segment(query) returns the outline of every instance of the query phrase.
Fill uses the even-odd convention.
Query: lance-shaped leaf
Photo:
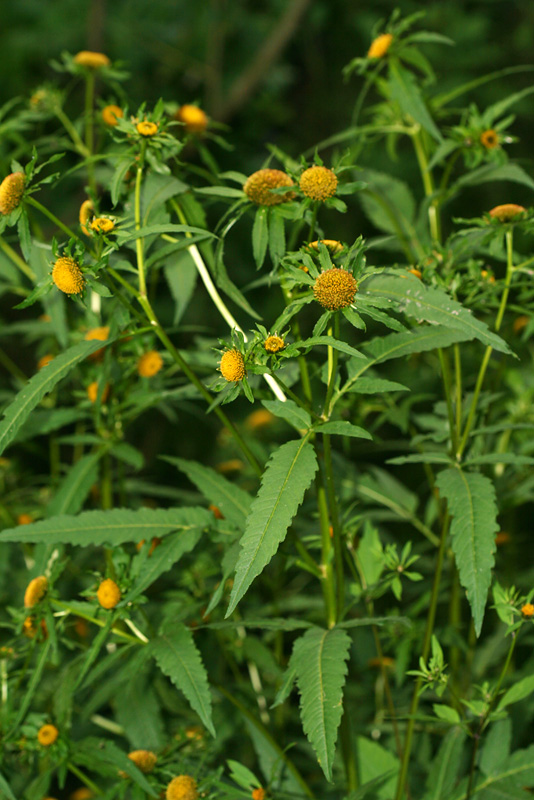
[[[241,540],[242,547],[236,567],[236,573],[228,610],[226,616],[231,614],[248,589],[254,578],[258,576],[274,555],[280,544],[284,540],[289,526],[317,470],[317,461],[313,446],[305,438],[286,443],[273,453],[264,472],[260,489],[251,507],[245,531]]]
[[[480,634],[489,587],[491,583],[491,571],[494,565],[495,535],[499,528],[496,520],[498,508],[496,504],[494,487],[490,479],[481,474],[465,472],[457,468],[443,470],[438,476],[436,483],[441,495],[447,499],[449,511],[453,518],[451,525],[452,546],[461,584],[465,588],[472,612],[477,636]]]
[[[392,99],[397,101],[403,113],[410,116],[417,122],[432,136],[439,142],[442,138],[440,133],[433,120],[426,106],[418,86],[415,78],[412,73],[400,66],[399,62],[395,60],[391,60],[390,69],[390,88]]]
[[[304,731],[316,753],[319,762],[327,779],[331,781],[337,734],[343,711],[343,689],[348,669],[347,663],[351,641],[350,637],[344,630],[337,628],[326,630],[314,627],[308,631],[295,643],[290,661],[290,668],[295,670],[300,696],[301,717]]]
[[[46,514],[48,518],[65,514],[75,514],[81,509],[90,490],[98,478],[98,463],[104,453],[104,449],[82,456],[68,472],[55,495],[47,507]]]
[[[175,623],[171,630],[167,629],[151,642],[150,649],[158,665],[164,674],[168,676],[174,685],[181,690],[208,730],[215,736],[212,718],[211,699],[207,675],[199,653],[194,643],[191,631],[181,623]]]
[[[453,727],[445,736],[435,758],[431,764],[427,779],[425,800],[448,800],[454,788],[465,751],[466,733],[459,727]]]

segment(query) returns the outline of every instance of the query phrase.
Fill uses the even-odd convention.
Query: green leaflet
[[[314,448],[306,439],[289,441],[273,453],[264,472],[260,489],[252,504],[245,531],[241,540],[242,549],[238,559],[234,584],[226,617],[231,614],[254,580],[269,562],[286,536],[287,530],[314,476],[318,466]]]
[[[368,431],[345,420],[328,421],[315,427],[316,432],[323,434],[334,435],[338,435],[359,438],[372,439],[371,435]]]
[[[148,173],[143,182],[142,195],[143,221],[146,225],[153,211],[164,205],[167,200],[177,195],[185,193],[189,188],[189,186],[175,177],[156,173]]]
[[[197,270],[192,257],[189,251],[179,251],[169,256],[165,261],[163,271],[175,304],[173,323],[175,325],[179,322],[184,313],[193,294],[197,281]]]
[[[252,500],[248,493],[213,470],[197,462],[173,457],[163,457],[164,460],[173,465],[186,474],[191,481],[210,503],[218,507],[225,518],[243,530]]]
[[[427,109],[421,94],[415,77],[412,73],[400,66],[399,61],[391,59],[390,66],[390,79],[389,83],[392,99],[397,101],[403,113],[410,116],[417,122],[434,138],[439,142],[442,138],[440,133]]]
[[[252,236],[253,255],[258,269],[261,267],[264,261],[269,241],[268,218],[268,210],[264,207],[259,207],[256,212],[253,225]]]
[[[113,698],[113,706],[118,724],[123,727],[131,749],[142,749],[157,750],[161,748],[166,740],[164,725],[161,713],[159,698],[155,691],[144,676],[138,675],[128,682],[123,681],[120,690],[115,692]]]
[[[145,776],[125,753],[111,741],[100,738],[86,737],[78,744],[72,754],[72,761],[76,764],[89,767],[93,771],[108,776],[110,766],[117,770],[123,771],[151,797],[157,798],[158,794],[150,784]]]
[[[352,386],[351,391],[355,393],[370,394],[399,391],[410,391],[409,388],[397,382],[379,378],[361,378]]]
[[[532,189],[534,188],[534,180],[518,164],[508,163],[509,164],[495,165],[491,164],[485,165],[468,173],[457,180],[453,186],[460,187],[495,181],[509,181],[525,185]]]
[[[426,787],[427,791],[423,800],[448,800],[456,783],[459,769],[463,759],[466,735],[461,728],[457,727],[448,731],[430,768],[427,778]]]
[[[530,787],[534,786],[534,744],[527,749],[515,751],[500,767],[498,771],[480,781],[473,789],[472,794],[480,800],[494,800],[498,798],[515,798],[524,796],[524,786]],[[466,785],[462,781],[462,790],[452,795],[451,800],[465,800],[467,796]]]
[[[275,400],[263,400],[262,405],[273,414],[278,417],[284,419],[298,431],[307,430],[311,425],[311,418],[307,411],[299,406],[293,401],[289,399],[285,401]]]
[[[76,421],[87,418],[87,413],[76,408],[62,407],[51,409],[35,409],[27,419],[18,431],[16,438],[16,442],[26,441],[32,439],[37,436],[46,434],[55,431]]]
[[[329,630],[313,627],[295,642],[290,661],[290,668],[295,669],[300,696],[301,717],[304,731],[316,753],[318,761],[328,781],[332,781],[332,766],[334,758],[337,733],[343,711],[343,689],[348,670],[347,663],[351,641],[350,637],[343,629],[335,628]]]
[[[498,706],[498,710],[501,710],[511,704],[522,700],[531,694],[534,690],[534,675],[529,675],[516,683],[509,689],[502,698]]]
[[[181,623],[173,623],[172,630],[165,630],[149,644],[150,650],[162,672],[182,691],[192,707],[198,714],[206,728],[215,736],[215,731],[212,720],[211,699],[207,675],[199,653],[194,643],[191,631]]]
[[[451,344],[472,339],[475,335],[471,332],[463,331],[442,325],[430,325],[425,327],[421,327],[409,332],[395,333],[373,339],[364,344],[364,348],[373,358],[373,363],[381,363],[390,359],[403,357],[410,354],[428,351],[441,347],[446,347]],[[357,368],[360,362],[353,362]]]
[[[442,496],[447,499],[449,511],[453,517],[451,528],[452,546],[461,584],[465,588],[472,612],[477,636],[480,634],[488,592],[491,582],[491,571],[494,565],[495,535],[499,528],[496,519],[498,510],[495,499],[495,490],[490,479],[481,474],[465,472],[457,468],[443,470],[437,477],[436,484]]]
[[[387,233],[395,234],[409,241],[412,237],[414,232],[413,225],[415,218],[416,205],[413,195],[407,184],[400,180],[383,173],[372,170],[362,170],[357,173],[367,184],[365,190],[360,193],[359,198],[365,213],[374,225],[380,230]]]
[[[388,298],[401,311],[420,322],[429,322],[460,330],[467,334],[466,338],[476,338],[484,344],[504,353],[511,353],[509,346],[503,339],[491,332],[486,324],[474,317],[470,311],[451,298],[443,291],[425,286],[419,279],[403,278],[386,272],[366,279],[360,287],[363,294]]]
[[[80,362],[90,354],[101,348],[110,344],[112,340],[104,341],[84,341],[70,348],[57,356],[43,369],[34,375],[17,395],[14,400],[4,411],[4,417],[0,425],[0,455],[14,438],[20,428],[31,412],[48,392]]]
[[[54,544],[63,543],[78,546],[91,546],[104,544],[115,545],[125,542],[135,542],[157,536],[164,536],[173,531],[181,531],[185,533],[193,529],[205,529],[213,522],[213,516],[208,510],[200,508],[156,509],[141,508],[137,510],[116,509],[108,511],[87,511],[75,516],[65,515],[5,530],[0,533],[0,541],[10,541]]]
[[[46,508],[46,514],[48,518],[67,514],[71,515],[76,514],[80,511],[91,488],[98,478],[98,464],[105,451],[100,450],[95,452],[82,456],[68,472],[55,495]]]
[[[359,736],[356,744],[359,758],[360,772],[360,778],[362,785],[383,776],[387,773],[391,775],[390,779],[376,791],[376,796],[382,800],[390,800],[395,793],[399,763],[398,759],[390,750],[386,750],[383,746],[367,737]]]
[[[143,238],[157,234],[182,233],[188,233],[198,234],[207,238],[213,238],[215,235],[204,229],[193,226],[170,223],[163,223],[144,226],[137,230],[131,231],[117,229],[117,239],[121,245],[138,239]]]

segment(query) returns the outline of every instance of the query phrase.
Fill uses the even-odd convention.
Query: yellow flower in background
[[[489,216],[502,222],[506,222],[510,221],[516,217],[525,215],[527,210],[523,206],[511,203],[496,206],[489,211]]]
[[[100,605],[104,608],[109,610],[115,607],[120,602],[121,596],[121,592],[117,584],[111,579],[104,579],[100,584],[97,591],[97,598]]]
[[[113,127],[117,125],[118,119],[123,117],[124,113],[122,109],[116,105],[110,104],[103,109],[101,113],[103,121],[107,125]]]
[[[513,329],[514,333],[520,333],[528,324],[531,318],[526,315],[521,315],[515,319],[513,325]]]
[[[94,209],[94,205],[92,200],[88,199],[81,204],[79,212],[79,220],[81,228],[85,235],[90,236],[90,232],[88,228],[87,229],[87,224],[93,215]]]
[[[85,284],[85,279],[78,263],[73,259],[69,257],[59,257],[55,263],[52,272],[52,279],[57,288],[67,294],[79,294],[83,291]]]
[[[150,137],[154,136],[157,132],[159,127],[157,123],[150,122],[145,120],[146,121],[139,122],[136,126],[138,133],[146,137]]]
[[[315,165],[305,170],[302,174],[299,180],[299,185],[302,191],[305,196],[317,201],[323,201],[332,196],[336,193],[338,182],[336,175],[333,171],[323,166]]]
[[[94,404],[97,401],[99,385],[96,380],[88,385],[87,390],[87,395],[90,401]],[[109,394],[110,388],[108,383],[106,383],[103,389],[101,398],[101,402],[105,403],[108,398]]]
[[[208,118],[205,112],[200,108],[194,105],[186,104],[179,108],[175,115],[175,119],[183,123],[187,132],[190,133],[201,133],[206,130],[208,123]]]
[[[385,56],[390,48],[394,38],[392,34],[387,33],[379,36],[373,40],[368,51],[367,56],[369,58],[381,58]]]
[[[17,520],[17,524],[20,525],[30,524],[33,523],[33,516],[27,513],[22,513],[18,515]]]
[[[195,800],[199,797],[197,789],[197,784],[194,778],[188,775],[179,775],[171,780],[166,789],[166,800]]]
[[[45,595],[48,589],[48,579],[44,576],[39,576],[31,580],[26,589],[24,597],[24,604],[25,608],[30,608],[36,605]]]
[[[499,141],[500,141],[498,133],[494,129],[490,129],[483,132],[480,136],[480,141],[483,146],[487,149],[493,149],[499,146]]]
[[[152,377],[160,371],[163,365],[163,360],[159,352],[155,351],[148,351],[140,357],[137,363],[137,368],[138,374],[142,377]]]
[[[87,787],[80,787],[73,792],[69,797],[69,800],[92,800],[94,797],[94,793]]]
[[[271,190],[274,189],[294,185],[292,179],[285,172],[275,169],[262,169],[251,174],[243,186],[244,192],[251,201],[259,205],[270,206],[279,204],[287,201],[293,199],[295,193],[291,192],[283,194],[273,194]]]
[[[231,382],[237,382],[242,380],[245,376],[245,366],[242,354],[237,349],[232,349],[224,352],[221,358],[219,369],[226,381]]]
[[[129,753],[128,757],[140,771],[146,774],[152,772],[157,761],[157,755],[151,751],[147,750],[136,750]]]
[[[334,267],[319,274],[314,284],[313,291],[316,300],[326,309],[334,311],[351,305],[357,291],[357,282],[351,273],[343,269]]]
[[[79,65],[93,69],[99,69],[110,65],[110,61],[109,57],[102,53],[90,51],[79,51],[74,57],[74,62]]]
[[[521,611],[522,616],[527,619],[531,619],[534,615],[534,605],[531,603],[527,603],[522,606]]]
[[[266,794],[265,789],[261,788],[263,787],[254,788],[251,794],[252,800],[265,800]]]
[[[37,366],[39,370],[45,367],[54,359],[54,355],[49,353],[44,355],[37,361]]]
[[[280,337],[275,335],[271,335],[266,338],[264,342],[264,346],[265,350],[269,353],[275,353],[280,351],[285,347],[285,343],[284,339]]]
[[[246,427],[252,430],[256,430],[270,425],[277,419],[271,412],[264,408],[255,411],[246,417],[245,422]]]
[[[0,213],[3,215],[8,215],[19,206],[21,200],[23,195],[25,183],[25,175],[21,172],[15,172],[5,177],[0,186]]]
[[[319,250],[319,243],[323,244],[327,247],[330,252],[334,254],[339,252],[343,250],[344,246],[340,241],[336,240],[322,239],[323,240],[318,240],[308,243],[307,246],[315,250]]]
[[[94,219],[91,223],[91,229],[100,233],[109,233],[114,229],[115,225],[111,219],[98,217]]]
[[[51,724],[44,724],[39,730],[37,736],[39,743],[43,746],[47,747],[53,744],[57,740],[59,733],[57,727]]]

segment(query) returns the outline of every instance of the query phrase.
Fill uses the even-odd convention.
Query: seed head
[[[194,778],[188,775],[179,775],[171,780],[166,789],[166,800],[195,800],[199,797],[197,789],[197,784]]]
[[[239,351],[235,349],[227,350],[222,355],[219,368],[222,375],[227,382],[237,382],[244,379],[246,371],[243,356]]]
[[[205,131],[208,123],[208,118],[205,112],[200,108],[194,105],[185,104],[181,106],[175,115],[175,119],[183,123],[188,134],[189,133],[201,133]]]
[[[252,800],[265,800],[266,794],[265,789],[264,789],[260,787],[253,789],[253,790],[251,794]]]
[[[97,401],[99,385],[96,380],[88,385],[87,390],[87,395],[90,401],[94,404]],[[109,395],[110,388],[108,383],[106,383],[102,392],[101,401],[103,403],[105,403]]]
[[[294,185],[292,180],[284,171],[273,169],[262,169],[251,174],[247,179],[243,187],[244,192],[250,200],[258,205],[269,206],[276,205],[290,200],[294,198],[294,193],[290,192],[283,194],[273,194],[270,190],[282,187]]]
[[[308,247],[318,250],[319,248],[319,243],[323,244],[327,247],[330,252],[334,254],[340,252],[344,247],[341,242],[336,240],[323,239],[321,240],[317,240],[308,244]]]
[[[79,212],[79,220],[82,230],[85,235],[89,236],[90,232],[87,227],[87,224],[93,215],[94,207],[92,200],[88,199],[82,203]]]
[[[110,219],[106,218],[95,218],[91,224],[91,229],[100,233],[108,233],[112,231],[115,226],[114,222]]]
[[[336,193],[338,181],[336,176],[333,171],[323,166],[315,165],[305,170],[302,174],[299,181],[299,185],[305,196],[317,201],[323,201],[332,196]]]
[[[52,272],[52,279],[57,288],[67,294],[79,294],[83,291],[85,284],[85,279],[78,263],[69,257],[59,257],[55,263]]]
[[[149,378],[155,376],[161,369],[163,365],[163,360],[158,351],[148,351],[139,358],[137,365],[137,371],[140,376]]]
[[[499,146],[499,135],[494,129],[490,129],[483,132],[480,136],[480,141],[483,146],[488,150],[493,149]]]
[[[385,56],[389,49],[393,41],[393,38],[392,34],[387,33],[379,36],[373,40],[367,54],[367,58],[381,58]]]
[[[97,598],[101,606],[106,609],[112,609],[120,602],[121,596],[121,592],[117,584],[111,579],[104,579],[100,584],[97,591]]]
[[[39,576],[31,580],[26,589],[24,597],[24,608],[30,608],[39,603],[46,593],[48,588],[48,579],[44,576]]]
[[[20,525],[30,524],[33,523],[33,516],[27,513],[22,513],[18,515],[17,520],[17,524]]]
[[[57,739],[59,735],[59,732],[55,725],[49,724],[45,724],[38,730],[37,736],[39,743],[43,746],[47,747],[53,744]]]
[[[146,121],[139,122],[136,126],[138,133],[145,137],[152,137],[157,133],[158,129],[158,123],[151,122],[144,120]]]
[[[285,347],[285,343],[284,339],[280,337],[275,335],[271,335],[266,338],[264,342],[264,346],[265,350],[269,353],[275,353],[280,351]]]
[[[531,603],[527,603],[522,606],[521,610],[522,616],[526,619],[531,619],[534,615],[534,605]]]
[[[357,283],[352,274],[344,269],[334,267],[319,274],[315,282],[313,289],[315,299],[326,309],[333,311],[352,305],[357,290]]]
[[[105,124],[109,126],[113,127],[117,125],[117,120],[123,117],[124,113],[122,109],[116,105],[111,104],[105,107],[102,111],[102,118]]]
[[[489,211],[489,216],[502,222],[506,222],[510,221],[516,217],[526,214],[526,210],[523,206],[511,203],[496,206]]]
[[[54,359],[54,355],[49,353],[43,356],[38,360],[37,365],[37,366],[39,370],[45,367]]]
[[[129,753],[128,757],[140,771],[146,774],[152,772],[157,761],[157,755],[151,751],[145,750],[136,750]]]
[[[99,69],[110,65],[110,59],[105,54],[91,51],[81,51],[75,55],[73,60],[76,64],[93,69]]]
[[[0,214],[4,215],[8,215],[19,206],[24,191],[25,177],[22,172],[15,172],[5,177],[0,186]]]

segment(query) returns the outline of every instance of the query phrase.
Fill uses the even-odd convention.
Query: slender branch
[[[7,242],[0,236],[0,248],[18,268],[21,272],[27,276],[31,281],[36,282],[36,276],[34,272]]]

